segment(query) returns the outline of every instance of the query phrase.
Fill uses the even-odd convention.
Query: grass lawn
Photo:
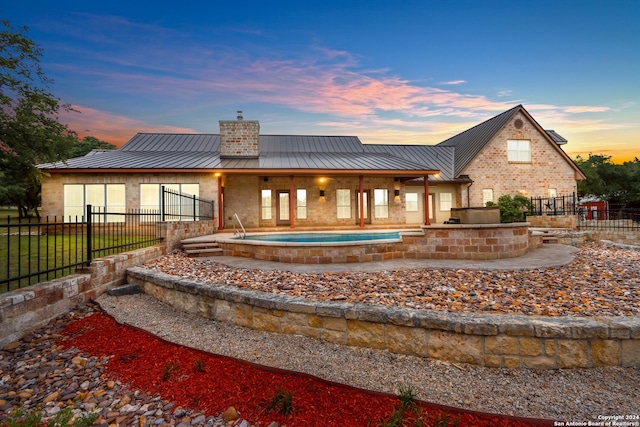
[[[26,235],[28,229],[21,230],[22,235],[7,235],[6,228],[0,230],[0,281],[7,279],[44,271],[42,274],[6,283],[0,283],[0,293],[5,292],[67,275],[74,274],[76,270],[75,264],[83,263],[87,258],[87,245],[86,238],[83,233],[67,235],[36,235],[37,227],[32,227],[33,235]],[[155,243],[151,242],[145,245],[143,241],[149,237],[132,237],[93,235],[92,244],[93,249],[106,248],[112,248],[93,254],[95,258],[135,249]],[[124,248],[113,248],[120,245],[131,245]],[[66,268],[60,268],[66,265],[71,266]],[[13,229],[18,227],[9,227]]]

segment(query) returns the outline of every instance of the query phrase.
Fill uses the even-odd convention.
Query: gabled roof
[[[513,116],[519,110],[523,108],[521,104],[498,115],[465,131],[446,140],[436,145],[438,147],[455,147],[454,176],[458,176],[466,166]]]
[[[256,158],[220,158],[220,134],[190,134],[138,133],[118,150],[108,151],[95,150],[83,157],[70,159],[66,161],[39,165],[39,168],[51,170],[116,171],[123,170],[208,171],[212,170],[246,172],[294,170],[309,172],[330,171],[354,173],[358,171],[376,171],[382,173],[395,173],[399,176],[421,177],[430,172],[429,180],[449,182],[468,181],[468,177],[460,176],[464,169],[517,112],[521,111],[539,129],[581,176],[580,171],[559,146],[568,141],[553,130],[544,131],[522,106],[518,105],[434,146],[422,145],[363,144],[357,136],[259,135],[260,155]]]

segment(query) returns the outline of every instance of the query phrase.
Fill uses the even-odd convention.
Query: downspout
[[[468,208],[471,207],[470,204],[470,188],[473,184],[475,182],[471,181],[468,186],[467,189],[467,206]]]

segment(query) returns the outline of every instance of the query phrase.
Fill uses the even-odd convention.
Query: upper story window
[[[508,162],[516,162],[531,163],[531,140],[508,140]]]

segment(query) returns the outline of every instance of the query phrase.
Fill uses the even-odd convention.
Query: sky
[[[563,148],[573,158],[591,153],[609,155],[616,164],[640,156],[640,0],[516,0],[322,1],[184,0],[179,3],[111,0],[107,2],[35,0],[0,4],[0,19],[7,19],[13,27],[28,26],[27,36],[43,49],[41,64],[46,75],[54,81],[49,91],[78,112],[64,113],[60,119],[81,136],[91,135],[119,146],[139,132],[219,133],[218,120],[234,120],[239,109],[247,120],[259,120],[262,134],[357,135],[363,143],[436,144],[521,103],[544,129],[553,129],[570,141]]]

